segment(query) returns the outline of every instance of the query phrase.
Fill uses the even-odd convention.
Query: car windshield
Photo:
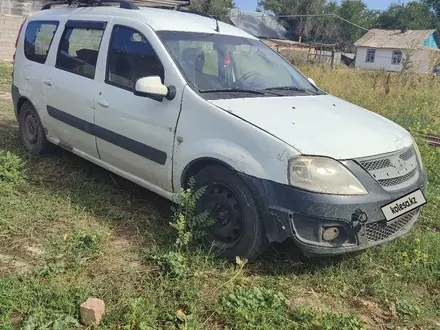
[[[259,94],[255,91],[263,91],[273,95],[291,95],[295,93],[315,94],[320,93],[309,81],[284,59],[261,41],[248,38],[216,34],[183,32],[175,31],[159,31],[158,35],[188,81],[200,92],[231,92]]]

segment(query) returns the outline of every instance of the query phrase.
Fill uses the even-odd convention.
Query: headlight
[[[423,169],[423,164],[422,157],[417,144],[416,141],[413,136],[411,136],[413,144],[413,146],[415,150],[417,156],[421,169]]]
[[[319,157],[311,157],[301,156],[292,159],[289,163],[289,176],[290,184],[296,187],[306,190],[320,193],[340,195],[362,195],[369,194],[359,181],[347,168],[337,161],[329,158]]]

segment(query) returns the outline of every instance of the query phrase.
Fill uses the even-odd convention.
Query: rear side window
[[[58,21],[32,21],[28,23],[25,34],[24,47],[24,51],[25,55],[28,60],[43,64],[45,63],[51,44],[59,23]]]
[[[80,26],[78,27],[66,25],[66,28],[60,41],[56,63],[57,68],[92,79],[94,80],[96,68],[99,50],[105,27],[106,26],[94,28],[87,27],[86,24],[70,24]],[[91,26],[99,26],[99,24],[88,24]]]
[[[165,74],[163,65],[148,40],[140,33],[132,28],[121,26],[115,26],[113,31],[109,48],[107,70],[106,83],[125,89],[132,89],[136,81],[140,78],[151,76],[159,76],[163,83]]]

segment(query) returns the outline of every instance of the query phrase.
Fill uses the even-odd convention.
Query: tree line
[[[372,10],[361,0],[344,0],[340,3],[324,0],[259,0],[257,11],[270,13],[279,16],[279,21],[288,31],[287,37],[296,41],[301,35],[302,41],[309,41],[329,43],[335,43],[348,50],[352,47],[353,43],[365,34],[365,30],[343,20],[347,20],[366,29],[376,28],[387,29],[436,29],[440,33],[440,0],[429,0],[411,1],[405,4],[399,3],[392,3],[387,10]],[[235,6],[232,0],[193,0],[193,9],[204,11],[227,21],[227,12]],[[302,16],[284,17],[291,15],[310,15]]]

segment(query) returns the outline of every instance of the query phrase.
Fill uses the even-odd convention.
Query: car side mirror
[[[309,77],[308,80],[309,82],[317,88],[318,88],[315,82],[312,78]]]
[[[157,101],[162,102],[164,98],[171,100],[175,98],[176,94],[176,89],[173,85],[168,87],[162,84],[161,78],[158,76],[150,76],[148,77],[144,77],[137,80],[135,84],[133,93],[138,96],[147,97]]]

